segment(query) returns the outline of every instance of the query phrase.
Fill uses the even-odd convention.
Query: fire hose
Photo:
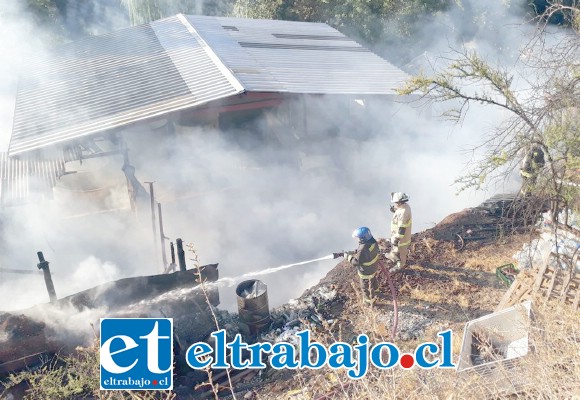
[[[398,307],[396,291],[394,285],[391,275],[383,260],[381,263],[381,268],[385,274],[389,287],[392,296],[393,306],[393,311],[394,315],[393,318],[392,337],[395,341],[397,331],[398,323]]]
[[[395,340],[397,331],[398,323],[398,308],[397,297],[395,287],[389,270],[386,265],[387,260],[383,258],[379,261],[380,269],[386,276],[386,280],[390,290],[392,298],[393,304],[393,309],[394,317],[393,315],[392,335],[392,339]],[[342,251],[344,252],[333,253],[334,259],[341,257],[348,257],[349,254],[354,254],[354,252],[346,252]]]

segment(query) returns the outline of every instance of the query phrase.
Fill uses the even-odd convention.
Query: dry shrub
[[[563,304],[541,304],[534,308],[534,318],[530,332],[530,349],[528,355],[520,358],[518,368],[529,381],[527,385],[519,387],[518,391],[502,392],[504,382],[473,374],[458,373],[454,370],[423,370],[417,367],[407,370],[398,367],[388,370],[381,370],[371,367],[365,377],[359,380],[352,380],[347,377],[346,370],[333,371],[329,369],[296,371],[300,378],[301,397],[321,400],[340,399],[462,399],[503,398],[507,396],[520,399],[571,399],[580,398],[580,313]],[[378,311],[369,307],[362,307],[360,311],[362,323],[357,326],[360,333],[367,333],[372,343],[386,340],[380,335],[376,335],[376,322],[365,325],[363,321],[374,321]],[[342,338],[335,337],[336,327],[326,325],[322,328],[312,327],[314,340],[327,345]],[[454,331],[454,361],[457,361],[462,332]],[[436,332],[432,331],[423,341],[437,341]],[[512,369],[501,371],[501,375],[516,378]],[[396,341],[403,352],[407,346],[404,342]]]
[[[459,374],[452,370],[425,370],[415,367],[409,370],[404,370],[398,367],[388,370],[381,370],[371,367],[365,377],[359,380],[350,379],[344,370],[332,370],[328,368],[317,370],[292,370],[293,377],[282,392],[280,383],[272,383],[258,393],[258,399],[316,399],[320,400],[341,399],[462,399],[503,398],[508,394],[501,391],[501,383],[477,375]],[[520,359],[520,368],[532,383],[511,394],[516,399],[571,399],[580,398],[580,313],[563,304],[544,304],[537,302],[534,311],[534,321],[530,330],[530,353]],[[25,399],[173,399],[175,395],[169,392],[99,392],[98,387],[98,345],[81,350],[73,357],[66,358],[62,366],[12,375],[6,386],[10,387],[24,381],[28,381],[29,387]],[[390,340],[385,332],[390,332],[390,327],[383,327],[376,322],[381,311],[375,308],[354,304],[358,312],[355,326],[357,333],[366,333],[372,343]],[[338,321],[331,324],[322,318],[322,326],[312,324],[313,339],[328,346],[337,341],[350,341],[350,334],[344,335]],[[437,341],[436,331],[450,327],[454,329],[453,355],[456,362],[462,333],[456,324],[446,327],[442,325],[429,330],[422,341]],[[417,342],[395,341],[403,352],[413,349]],[[509,376],[509,371],[500,371]]]
[[[12,399],[15,397],[9,394],[11,389],[23,384],[27,387],[21,400],[86,400],[90,399],[109,400],[175,400],[175,394],[167,391],[101,391],[99,381],[100,377],[99,344],[96,339],[91,347],[79,347],[74,354],[64,357],[58,357],[58,361],[50,363],[37,370],[27,370],[12,374],[8,377],[7,381],[0,384],[0,400]]]

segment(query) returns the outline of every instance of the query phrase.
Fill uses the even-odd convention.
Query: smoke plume
[[[312,259],[357,247],[350,233],[359,226],[368,226],[376,237],[388,237],[390,224],[389,197],[394,190],[409,193],[414,232],[429,228],[450,213],[474,206],[497,191],[511,191],[516,183],[507,182],[505,187],[494,187],[485,192],[457,192],[454,182],[474,156],[468,149],[478,144],[482,136],[506,116],[499,112],[474,108],[471,117],[458,127],[434,118],[435,111],[392,100],[351,102],[350,107],[361,116],[355,121],[344,120],[344,100],[328,96],[312,102],[311,125],[320,128],[310,134],[298,129],[268,130],[268,114],[226,133],[207,127],[177,126],[176,136],[153,137],[135,127],[125,135],[139,181],[155,181],[156,200],[162,204],[165,233],[172,241],[179,237],[194,246],[196,254],[187,252],[186,259],[197,257],[200,265],[219,262],[221,276],[235,277],[247,272]],[[59,297],[120,277],[155,274],[161,271],[159,251],[155,252],[147,199],[142,201],[137,215],[131,213],[123,187],[122,156],[104,160],[66,165],[77,174],[62,177],[55,191],[55,199],[39,204],[2,210],[3,247],[0,267],[36,270],[36,251],[43,251],[52,268],[55,287]],[[504,60],[513,60],[522,39],[521,12],[499,4],[489,5],[466,0],[463,11],[455,8],[424,28],[420,35],[430,35],[429,48],[414,48],[415,60],[400,66],[413,74],[447,58],[449,45],[467,45]],[[47,52],[36,39],[26,15],[13,6],[3,13],[0,72],[4,78],[0,84],[0,129],[5,150],[10,133],[17,76],[25,70],[27,54]],[[326,261],[260,277],[268,285],[271,308],[296,297],[326,274],[336,262]],[[48,300],[41,275],[11,275],[0,272],[1,309],[14,310]],[[235,309],[234,288],[221,291],[222,308]],[[400,48],[381,51],[400,63]],[[474,8],[472,19],[465,19],[466,7]]]

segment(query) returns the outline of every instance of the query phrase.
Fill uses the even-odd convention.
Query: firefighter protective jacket
[[[520,173],[522,177],[530,178],[537,174],[540,169],[544,167],[545,163],[545,156],[543,151],[540,146],[535,146],[527,153],[522,162],[522,166],[520,170]]]
[[[399,238],[399,244],[395,247],[401,247],[410,245],[411,239],[412,219],[411,208],[407,203],[403,203],[402,206],[398,207],[395,212],[392,218],[391,227],[391,242],[394,243],[396,238]]]
[[[357,268],[359,277],[369,279],[378,271],[379,251],[379,246],[375,239],[372,237],[367,242],[361,243],[355,253],[348,257],[348,261]]]

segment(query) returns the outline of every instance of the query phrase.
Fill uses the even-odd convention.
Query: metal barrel
[[[241,329],[252,335],[256,335],[268,329],[271,323],[266,284],[258,280],[247,280],[240,283],[236,289],[239,317]]]

